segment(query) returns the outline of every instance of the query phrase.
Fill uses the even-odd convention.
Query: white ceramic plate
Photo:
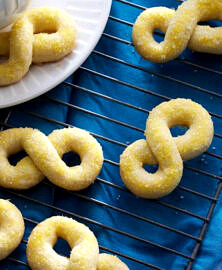
[[[45,64],[41,66],[32,65],[27,75],[19,82],[13,85],[5,87],[0,87],[0,108],[12,106],[32,99],[50,90],[63,81],[69,76],[84,62],[96,45],[101,36],[106,24],[110,11],[112,0],[32,0],[32,4],[30,8],[42,6],[52,6],[61,8],[73,16],[78,28],[78,34],[77,45],[73,52],[62,60],[58,62],[54,63]]]

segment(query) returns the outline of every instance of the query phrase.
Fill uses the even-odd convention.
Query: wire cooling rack
[[[118,197],[117,201],[104,200],[94,197],[93,193],[75,192],[70,192],[62,190],[45,181],[40,184],[37,188],[53,189],[54,198],[52,202],[43,201],[35,197],[35,191],[22,192],[7,190],[0,188],[0,192],[10,199],[20,200],[24,208],[30,206],[41,209],[49,209],[51,213],[69,216],[82,222],[93,228],[96,234],[102,229],[104,233],[115,235],[121,238],[124,244],[125,238],[130,239],[132,252],[128,252],[127,247],[120,250],[114,245],[100,244],[101,251],[110,253],[120,256],[127,264],[132,265],[132,269],[174,269],[173,267],[162,263],[154,263],[149,259],[156,256],[159,252],[168,256],[168,260],[184,259],[180,269],[190,270],[197,256],[222,188],[221,176],[206,170],[204,166],[198,166],[199,163],[185,163],[185,169],[188,173],[193,174],[200,178],[207,178],[209,193],[203,192],[200,180],[195,187],[184,184],[180,184],[177,191],[181,199],[179,203],[171,197],[167,200],[163,199],[149,201],[139,200],[124,187],[119,178],[118,182],[113,181],[112,170],[118,169],[119,163],[110,157],[105,157],[105,165],[110,171],[111,176],[107,179],[98,176],[96,184],[103,188],[108,188],[119,193],[124,194],[135,203],[147,204],[146,207],[152,207],[157,211],[174,214],[183,217],[190,217],[198,224],[195,235],[189,231],[173,225],[167,220],[158,220],[158,216],[154,214],[150,216],[145,215],[144,211],[139,213],[131,205],[127,208]],[[196,91],[205,98],[212,99],[222,99],[222,93],[203,87],[201,80],[190,82],[178,76],[170,68],[168,73],[157,69],[153,66],[146,67],[141,63],[133,63],[112,54],[112,51],[103,51],[100,45],[104,39],[117,44],[121,43],[131,52],[133,48],[130,38],[134,18],[130,21],[122,17],[115,16],[115,6],[120,5],[124,9],[130,9],[135,10],[135,17],[146,7],[140,5],[141,0],[114,0],[113,9],[109,19],[107,27],[98,46],[93,52],[89,59],[99,57],[108,62],[112,62],[124,69],[131,68],[136,72],[142,72],[158,80],[162,80],[166,83],[172,83],[176,88],[185,87],[189,97],[189,91]],[[80,213],[65,209],[56,202],[56,192],[70,198],[89,207],[98,207],[104,211],[135,220],[147,227],[148,231],[151,225],[159,234],[160,230],[169,232],[169,243],[156,243],[151,237],[143,236],[132,230],[131,231],[114,223],[110,225],[104,220],[95,216],[89,218],[86,213]],[[135,84],[99,71],[84,64],[76,74],[81,77],[83,73],[98,81],[99,86],[106,80],[120,87],[125,87],[157,98],[159,102],[166,101],[173,97],[171,92],[162,93],[156,90],[150,90]],[[46,94],[37,102],[48,102],[59,105],[68,110],[72,110],[79,114],[83,114],[98,120],[116,125],[116,129],[123,127],[141,134],[145,131],[136,125],[111,117],[107,113],[101,114],[73,103],[64,101]],[[121,105],[123,109],[127,108],[149,115],[149,110],[139,104],[118,99],[109,94],[85,87],[77,81],[76,83],[66,81],[61,84],[71,91],[75,91],[108,103],[113,107]],[[18,106],[1,112],[1,130],[14,127],[9,120],[12,114],[21,112],[38,120],[44,121],[50,125],[65,127],[71,126],[69,121],[65,122],[43,115],[24,106]],[[185,69],[204,72],[210,76],[221,76],[222,72],[204,64],[199,61],[194,61],[181,57],[175,60],[176,64],[184,65]],[[110,147],[119,147],[121,152],[128,144],[107,136],[106,130],[103,134],[91,132],[102,144],[108,143]],[[183,203],[184,194],[192,195],[193,200],[202,200],[207,202],[208,207],[200,214],[195,207],[187,209],[185,199]],[[6,261],[12,263],[13,268],[22,267],[21,269],[28,269],[27,263],[19,253],[13,253]],[[184,245],[191,245],[187,252],[170,244],[170,237],[182,237]],[[125,38],[109,31],[112,24],[117,24],[121,27],[127,27],[128,34]],[[214,147],[207,151],[204,155],[212,159],[216,162],[220,162],[222,156],[213,151]],[[151,257],[146,259],[146,256],[140,257],[137,253],[136,244],[148,249]],[[217,125],[221,125],[222,116],[218,111],[218,106],[210,113]],[[35,226],[39,221],[32,217],[24,216],[26,225]],[[28,237],[24,237],[20,249],[24,252]],[[216,132],[213,139],[220,143],[222,135]],[[157,32],[157,39],[163,35]],[[2,265],[0,269],[5,269]]]

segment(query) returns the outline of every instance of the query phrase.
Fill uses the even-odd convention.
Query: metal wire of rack
[[[160,250],[165,252],[170,256],[179,257],[185,259],[185,269],[190,270],[196,258],[210,221],[221,191],[222,185],[222,176],[191,165],[185,164],[186,170],[208,177],[210,181],[216,181],[216,188],[212,188],[211,194],[206,194],[201,191],[193,189],[181,184],[178,186],[178,190],[210,202],[206,215],[200,215],[191,210],[187,210],[185,206],[177,206],[173,202],[162,200],[152,200],[152,204],[162,208],[165,211],[173,211],[193,218],[201,223],[199,230],[198,235],[194,235],[188,232],[156,220],[152,217],[148,218],[142,213],[137,213],[132,210],[128,210],[122,207],[121,203],[118,205],[95,198],[91,195],[75,192],[63,191],[44,180],[40,185],[58,192],[63,192],[65,196],[70,196],[80,201],[89,202],[102,208],[137,220],[177,235],[186,238],[189,242],[193,241],[193,247],[190,254],[180,251],[175,248],[149,240],[135,233],[113,226],[107,225],[105,221],[99,221],[95,218],[90,218],[73,211],[64,209],[55,204],[39,200],[25,192],[12,191],[0,188],[0,192],[4,193],[6,196],[18,198],[27,203],[32,203],[37,206],[49,209],[59,214],[69,216],[79,220],[84,223],[101,228],[106,231],[114,233],[150,247],[150,250]],[[95,49],[91,57],[101,57],[107,61],[113,62],[122,66],[122,68],[129,67],[171,82],[217,98],[221,98],[222,94],[162,73],[116,57],[111,54]],[[70,110],[112,123],[119,127],[124,127],[139,133],[144,133],[143,129],[132,124],[98,113],[77,105],[50,96],[46,94],[39,99],[52,103],[60,105]],[[83,86],[81,84],[65,81],[62,84],[73,91],[80,92],[106,101],[111,102],[112,106],[120,105],[149,115],[149,110],[145,108],[133,104]],[[107,80],[116,84],[133,89],[148,95],[154,96],[163,101],[168,100],[171,98],[156,91],[146,89],[142,87],[87,67],[83,65],[78,72],[83,72],[89,74],[98,80]],[[46,122],[64,127],[68,127],[72,126],[70,123],[61,121],[33,111],[22,106],[18,106],[8,110],[4,110],[0,124],[2,129],[12,128],[15,126],[8,121],[13,113],[21,112],[25,115],[28,115]],[[160,266],[136,256],[136,249],[134,255],[128,254],[125,250],[121,252],[108,246],[99,245],[101,250],[117,255],[129,262],[133,262],[136,269],[156,269],[160,270],[169,269],[168,266]],[[100,185],[131,195],[130,192],[122,185],[118,184],[98,176],[97,181]],[[197,68],[206,72],[221,75],[222,72],[181,58],[174,60],[190,67]],[[95,132],[90,133],[101,141],[120,147],[123,150],[128,144],[109,137],[105,133],[101,135]],[[121,43],[131,47],[132,42],[109,33],[104,32],[102,38],[108,39],[114,42]],[[141,10],[146,8],[129,0],[114,0],[113,5],[120,3],[129,7]],[[25,261],[18,257],[11,255],[7,260],[17,265],[24,266],[26,270],[28,266]],[[114,22],[132,27],[132,23],[123,19],[110,15],[109,22]],[[120,164],[110,158],[106,158],[104,163],[117,169]],[[221,161],[222,156],[211,151],[208,151],[204,154]],[[34,218],[24,217],[26,223],[30,223],[34,226],[39,223]],[[222,119],[222,115],[216,112],[210,112],[211,116],[219,121]],[[222,134],[215,133],[215,138],[222,140]],[[24,237],[22,245],[26,245],[27,241]],[[162,34],[157,32],[156,35],[161,36]]]

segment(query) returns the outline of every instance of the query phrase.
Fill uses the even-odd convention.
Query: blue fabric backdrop
[[[109,76],[108,78],[97,76],[83,68],[78,71],[66,81],[123,101],[147,110],[166,100],[148,93],[150,91],[172,98],[181,97],[190,98],[204,106],[208,111],[221,114],[221,99],[217,95],[201,92],[200,88],[207,89],[221,95],[221,81],[222,63],[222,57],[193,53],[187,50],[180,58],[218,71],[218,73],[207,71],[177,60],[164,64],[155,64],[144,60],[137,54],[132,46],[103,36],[97,46],[96,50],[139,66],[151,71],[140,70],[112,60],[94,52],[82,66]],[[58,128],[63,128],[62,122],[82,128],[102,136],[127,144],[144,137],[143,132],[126,127],[109,121],[98,116],[93,116],[78,109],[80,107],[123,122],[141,129],[145,129],[145,123],[148,113],[140,111],[66,85],[62,84],[41,97],[22,105],[15,107],[8,122],[16,127],[28,126],[37,128],[47,134]],[[30,190],[19,193],[23,196],[9,193],[5,190],[0,189],[0,197],[9,198],[22,210],[24,217],[39,222],[53,215],[70,215],[59,210],[60,208],[102,223],[109,226],[178,251],[191,256],[195,244],[194,240],[110,209],[70,194],[58,188],[42,183]],[[95,184],[80,193],[81,194],[134,213],[172,227],[197,237],[199,236],[203,224],[202,220],[166,207],[155,202],[138,198],[131,194],[117,189],[97,181]],[[97,237],[100,245],[169,270],[183,270],[189,260],[180,256],[174,255],[167,251],[105,229],[80,218],[76,218],[91,228]],[[221,195],[194,265],[193,270],[213,270],[222,258],[222,224]],[[203,217],[207,216],[211,201],[177,188],[175,191],[160,201],[180,207]],[[215,178],[185,168],[181,185],[203,193],[210,196],[214,196],[218,182]],[[205,154],[195,159],[187,162],[190,167],[201,169],[209,173],[221,176],[221,161],[215,157]],[[133,23],[141,10],[114,0],[110,15]],[[110,18],[104,32],[131,42],[131,26],[118,22]],[[112,183],[123,186],[119,173],[119,167],[112,163],[106,161],[99,177]],[[124,147],[102,139],[98,138],[103,147],[105,158],[118,163]],[[167,1],[155,0],[134,0],[134,2],[148,7],[164,5],[171,8],[177,6],[178,2],[171,0]],[[221,154],[222,139],[215,137],[209,151],[216,154]],[[2,269],[27,269],[27,267],[5,260],[0,265]],[[13,253],[12,257],[25,261],[25,242]],[[128,265],[130,269],[150,269],[144,265],[122,258]],[[222,122],[220,118],[213,117],[216,134],[222,133]],[[26,220],[26,226],[25,241],[35,225],[31,220]],[[46,96],[73,104],[75,109],[53,101]],[[68,249],[63,242],[59,242],[58,251],[65,249],[68,255]],[[130,84],[138,89],[119,83],[109,78],[114,78]],[[34,201],[30,201],[25,197],[30,197],[45,203],[41,205]],[[43,116],[42,119],[26,112],[31,111]],[[54,209],[47,207],[47,204],[54,205]],[[182,131],[177,129],[174,134]],[[53,119],[58,122],[53,122],[48,119]],[[190,88],[189,83],[195,86]]]

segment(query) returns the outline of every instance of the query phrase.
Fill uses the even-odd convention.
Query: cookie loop
[[[63,188],[71,190],[80,190],[85,188],[94,182],[102,167],[103,161],[103,153],[100,144],[86,131],[76,128],[70,128],[53,131],[48,137],[38,130],[29,128],[16,128],[3,131],[0,134],[0,185],[7,188],[22,189],[27,189],[39,183],[45,176],[53,183]],[[63,154],[70,151],[75,152],[79,154],[81,159],[81,164],[77,166],[68,167],[62,159]],[[9,162],[7,157],[14,154],[24,149],[28,155],[28,156],[19,161],[16,166],[12,166]]]
[[[17,18],[12,28],[11,32],[4,32],[0,33],[0,55],[6,56],[9,55],[9,61],[0,64],[0,86],[11,84],[18,81],[27,73],[32,62],[37,63],[51,62],[58,61],[71,52],[75,45],[76,41],[76,34],[77,32],[76,27],[70,15],[56,8],[43,7],[30,10],[24,13]]]
[[[199,21],[214,20],[222,20],[222,4],[220,0],[190,0],[183,2],[176,11],[163,7],[150,8],[141,13],[137,19],[133,28],[132,38],[136,49],[144,58],[154,62],[167,62],[177,57],[185,50],[187,46],[192,50],[202,52],[216,54],[222,54],[222,40],[221,36],[222,32],[222,27],[213,28],[209,26],[201,26],[197,25]],[[159,29],[166,34],[165,35],[164,41],[160,43],[156,42],[153,37],[153,31]]]
[[[38,270],[64,270],[68,269],[77,270],[95,270],[98,260],[99,250],[97,241],[93,233],[84,225],[70,218],[57,216],[47,219],[35,227],[29,238],[27,246],[27,259],[31,269]],[[60,237],[67,241],[71,248],[70,258],[67,258],[56,253],[53,248],[59,237]]]
[[[211,143],[213,136],[213,124],[209,113],[200,105],[190,100],[184,99],[177,99],[162,103],[153,109],[150,114],[147,121],[145,134],[147,140],[139,140],[127,147],[121,156],[120,161],[120,172],[123,181],[132,192],[141,197],[148,198],[156,198],[164,196],[173,191],[179,183],[181,179],[183,171],[183,161],[191,159],[206,151]],[[170,132],[170,128],[176,125],[188,126],[188,129],[184,135],[173,138]],[[147,172],[143,167],[146,164],[159,164],[158,170],[153,174]]]
[[[10,43],[9,47],[10,49],[9,60],[0,64],[0,86],[2,86],[14,83],[20,80],[28,71],[32,61],[33,26],[30,22],[27,17],[23,16],[18,19],[13,26],[10,36]]]
[[[24,232],[24,221],[22,215],[16,206],[8,201],[0,199],[0,260],[2,260],[7,257],[10,253],[14,251],[20,243],[22,239]]]
[[[66,269],[75,270],[129,270],[127,266],[116,257],[106,254],[99,254],[99,249],[97,240],[93,233],[84,225],[70,218],[60,216],[56,216],[45,220],[36,226],[29,237],[27,247],[27,259],[31,269],[36,270],[68,270]],[[71,248],[70,258],[57,254],[53,248],[59,237],[60,237],[67,241]]]
[[[27,189],[38,184],[42,179],[43,181],[44,176],[35,165],[30,157],[26,157],[20,160],[16,165],[17,166],[12,166],[9,162],[8,157],[21,151],[24,150],[24,141],[29,133],[33,132],[33,129],[29,128],[13,128],[15,129],[10,129],[0,132],[0,185],[5,188],[22,189]]]
[[[28,12],[28,16],[32,22],[34,26],[33,56],[32,61],[34,63],[39,63],[52,62],[57,61],[61,59],[71,52],[74,47],[76,43],[76,39],[77,31],[76,27],[71,16],[63,11],[55,8],[44,7],[42,8],[33,9]]]

